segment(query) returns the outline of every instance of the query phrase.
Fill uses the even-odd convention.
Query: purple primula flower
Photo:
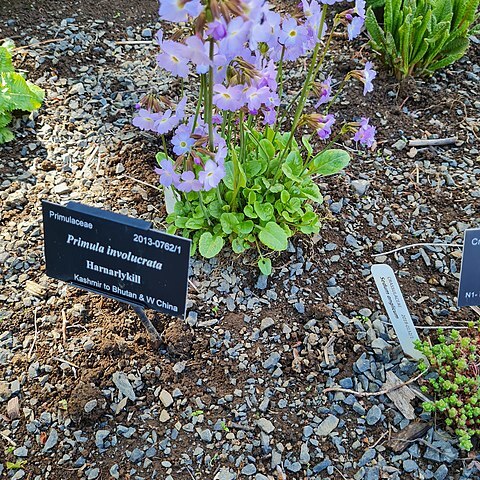
[[[273,11],[267,11],[264,15],[263,21],[254,23],[250,34],[249,45],[252,50],[257,50],[259,42],[267,44],[270,48],[274,48],[278,46],[278,40],[280,31],[281,15]]]
[[[189,16],[194,18],[198,17],[204,8],[200,0],[160,0],[159,16],[164,20],[174,22],[186,22]]]
[[[169,109],[162,114],[160,114],[154,125],[154,131],[159,134],[165,134],[175,128],[178,123],[176,117],[172,114],[172,110]]]
[[[175,114],[176,119],[177,117],[178,122],[182,121],[185,117],[185,110],[187,101],[187,97],[185,96],[179,101]]]
[[[278,86],[276,80],[277,76],[277,72],[274,60],[270,60],[267,67],[263,68],[260,73],[261,77],[258,83],[258,87],[260,88],[264,86],[268,86],[271,91],[276,91]]]
[[[224,22],[220,20],[214,20],[214,21],[208,24],[207,25],[207,32],[206,30],[207,35],[211,36],[214,40],[218,41],[221,40],[226,37],[227,33],[227,28]]]
[[[346,18],[349,22],[347,26],[347,31],[349,40],[353,40],[355,38],[360,34],[365,21],[364,18],[358,16],[354,17],[352,17],[350,21],[347,14]]]
[[[288,49],[293,48],[297,48],[303,47],[304,43],[308,40],[308,32],[306,27],[302,25],[298,25],[297,21],[293,18],[288,18],[283,21],[281,29],[279,36],[279,42]]]
[[[223,118],[221,114],[217,113],[212,115],[212,123],[216,125],[218,125],[222,124],[223,120]]]
[[[213,96],[213,102],[218,108],[222,110],[235,111],[239,110],[245,103],[244,98],[244,92],[243,94],[244,87],[238,85],[226,87],[220,84],[218,84],[213,86],[213,90],[217,93]]]
[[[329,76],[320,84],[319,93],[320,93],[319,98],[319,100],[315,106],[315,108],[317,108],[321,105],[327,103],[331,98],[331,86],[332,78],[333,77]]]
[[[373,146],[375,139],[376,128],[369,124],[369,119],[362,117],[360,124],[360,127],[355,134],[353,138],[354,141],[358,142],[362,145],[369,147],[369,148]]]
[[[245,92],[245,96],[247,103],[248,109],[251,111],[258,111],[262,104],[266,103],[271,93],[268,87],[264,86],[265,87],[258,88],[254,86],[250,86]]]
[[[132,124],[142,130],[147,131],[153,131],[155,122],[158,118],[158,114],[149,111],[145,109],[139,109],[138,112],[138,116],[134,117]]]
[[[187,56],[197,67],[197,73],[201,74],[207,72],[212,63],[209,57],[208,51],[208,47],[199,37],[195,36],[191,36],[186,39],[185,42],[188,48],[188,52]]]
[[[229,62],[225,56],[220,54],[215,54],[213,60],[213,64],[214,82],[219,84],[224,82],[226,78],[227,67]]]
[[[355,0],[354,14],[355,12],[359,17],[364,18],[365,18],[366,12],[366,1],[364,0]]]
[[[170,160],[165,159],[160,162],[160,168],[155,168],[155,173],[161,176],[159,180],[162,185],[169,188],[172,184],[177,187],[180,177],[179,173],[175,173],[174,166]]]
[[[228,154],[228,149],[226,145],[226,144],[219,146],[215,155],[215,162],[220,166],[224,166],[224,162]]]
[[[194,171],[186,171],[181,174],[180,181],[176,187],[177,189],[186,193],[193,191],[197,192],[202,189],[202,182],[196,178]]]
[[[199,179],[201,183],[203,183],[204,190],[207,191],[211,190],[213,188],[217,187],[220,182],[224,177],[226,173],[223,165],[219,165],[212,160],[208,160],[205,165],[204,170],[199,173]]]
[[[246,21],[240,16],[234,18],[228,23],[227,30],[227,34],[225,38],[219,42],[219,47],[220,53],[226,56],[230,60],[239,55],[239,50],[241,50],[246,41],[250,31],[251,25],[251,21]]]
[[[171,141],[172,145],[174,145],[173,150],[177,155],[182,155],[191,151],[191,149],[195,142],[195,140],[190,136],[191,132],[191,128],[184,124],[182,124],[177,128],[173,137]]]
[[[322,140],[327,139],[331,134],[331,128],[334,123],[335,123],[335,118],[332,114],[328,114],[324,116],[320,116],[318,120],[317,133]]]
[[[275,124],[277,117],[277,112],[275,108],[270,108],[263,111],[264,117],[263,124],[266,125],[271,125]]]
[[[363,94],[364,96],[369,92],[373,91],[373,85],[372,81],[377,76],[376,71],[373,70],[373,63],[371,62],[366,62],[365,67],[366,68],[362,71],[362,75],[363,79],[362,80],[364,84],[364,89]]]
[[[188,62],[189,54],[189,49],[184,45],[178,42],[168,40],[161,42],[162,53],[157,55],[157,63],[158,65],[174,75],[186,79],[189,73],[189,66]]]
[[[328,5],[334,5],[335,3],[339,3],[343,1],[344,0],[319,0],[320,2],[320,3]]]

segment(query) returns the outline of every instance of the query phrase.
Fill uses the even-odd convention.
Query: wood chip
[[[415,419],[414,407],[411,405],[411,401],[415,398],[414,392],[399,379],[392,371],[386,371],[386,381],[383,388],[387,390],[391,389],[397,386],[401,386],[398,388],[390,391],[386,394],[392,401],[405,418],[411,420]]]
[[[414,422],[409,424],[406,428],[399,432],[395,434],[395,437],[390,440],[386,445],[394,452],[399,454],[406,450],[410,446],[413,441],[418,439],[425,435],[428,431],[431,425],[427,423],[423,422]]]
[[[13,397],[8,401],[7,408],[7,416],[12,420],[14,420],[20,418],[20,412],[19,401],[18,397]]]
[[[42,298],[45,296],[46,292],[46,288],[35,282],[30,280],[26,280],[25,290],[26,292],[32,295]]]

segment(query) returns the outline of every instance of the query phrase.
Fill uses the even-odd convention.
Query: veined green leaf
[[[209,232],[205,232],[200,236],[198,245],[199,251],[202,256],[206,258],[212,258],[216,256],[220,252],[224,245],[224,239],[219,236],[214,236]]]
[[[273,222],[268,222],[265,227],[261,228],[260,232],[258,236],[260,241],[265,245],[271,249],[277,251],[282,251],[287,249],[288,243],[288,238],[286,233],[277,223]]]
[[[262,202],[256,201],[254,204],[254,209],[259,218],[264,221],[267,221],[272,219],[274,215],[274,210],[273,206],[269,203]]]
[[[0,72],[13,72],[14,68],[12,63],[12,59],[11,55],[9,51],[6,47],[0,46]]]
[[[350,161],[350,155],[346,151],[339,149],[330,149],[322,152],[313,159],[313,165],[311,168],[311,174],[319,174],[325,176],[336,174],[348,165]]]
[[[37,93],[32,93],[25,79],[20,74],[13,72],[0,73],[0,92],[4,90],[6,96],[12,104],[14,109],[26,111],[32,111],[40,108],[41,102],[37,97]]]
[[[269,276],[272,272],[272,266],[270,258],[261,257],[258,261],[258,266],[262,274]]]

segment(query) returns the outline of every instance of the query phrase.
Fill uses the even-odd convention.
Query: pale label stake
[[[424,358],[422,354],[414,348],[414,341],[419,340],[418,334],[407,307],[395,275],[391,267],[385,264],[380,264],[371,266],[371,271],[385,308],[399,340],[401,346],[405,354],[410,356],[417,360]]]

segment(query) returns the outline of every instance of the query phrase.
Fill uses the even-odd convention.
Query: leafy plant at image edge
[[[13,133],[7,127],[12,119],[12,112],[16,110],[30,112],[36,110],[41,106],[44,96],[44,91],[24,78],[20,73],[16,73],[12,62],[13,42],[5,42],[0,48],[0,144],[10,141],[14,138]]]
[[[480,435],[480,322],[470,322],[467,329],[461,333],[457,330],[452,330],[450,334],[445,334],[440,328],[437,343],[433,345],[426,341],[416,343],[416,347],[425,357],[430,366],[425,362],[419,362],[419,370],[426,373],[429,369],[433,374],[421,388],[424,393],[428,393],[433,396],[434,400],[423,403],[423,409],[428,412],[441,412],[445,417],[445,423],[452,428],[459,439],[461,448],[468,451],[472,449],[472,437]]]
[[[386,0],[384,10],[384,18],[383,29],[379,24],[372,7],[368,8],[365,24],[370,37],[372,47],[377,53],[385,65],[391,68],[399,80],[411,76],[432,75],[435,71],[451,64],[463,57],[469,45],[469,37],[479,31],[479,26],[472,27],[480,17],[477,12],[480,0]]]

